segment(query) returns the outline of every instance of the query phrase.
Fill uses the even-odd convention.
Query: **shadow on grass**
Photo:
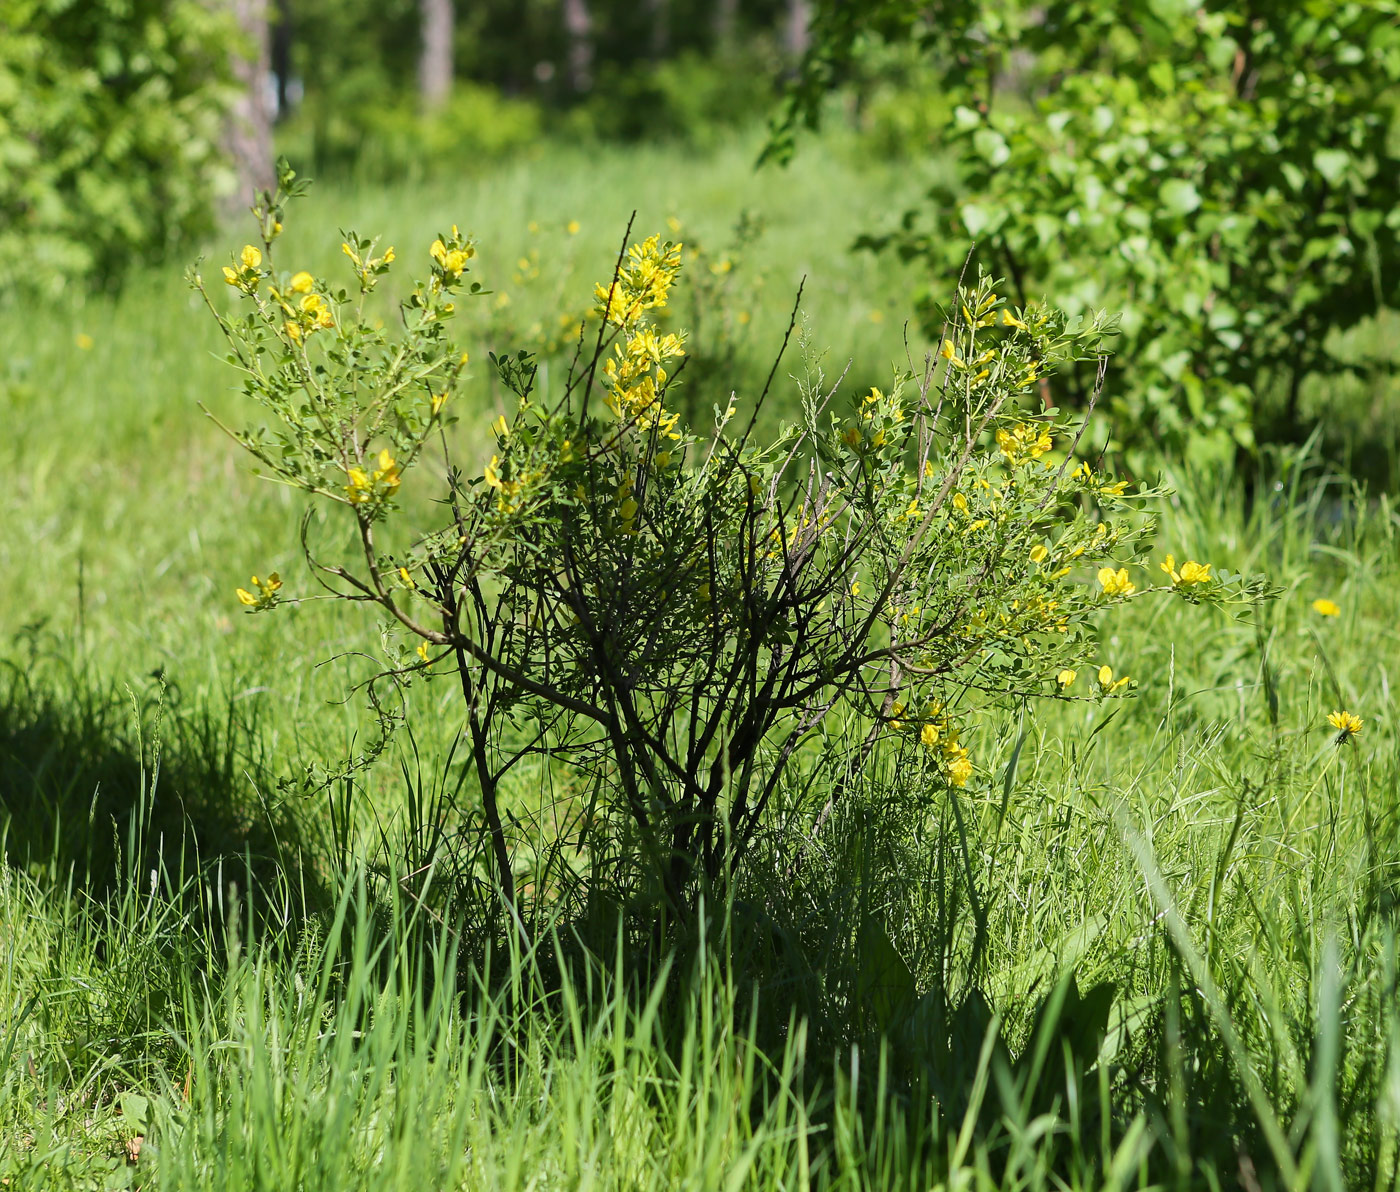
[[[0,660],[0,829],[6,861],[44,882],[103,898],[134,874],[161,871],[178,885],[222,865],[239,880],[267,890],[283,883],[304,903],[318,901],[302,828],[291,814],[266,806],[260,793],[273,785],[251,724],[239,705],[184,707],[158,676],[149,676],[139,688],[96,678],[71,660],[46,658],[25,666],[12,659]]]

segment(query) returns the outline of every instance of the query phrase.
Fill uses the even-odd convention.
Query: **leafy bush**
[[[504,96],[494,89],[459,80],[455,83],[450,100],[440,110],[425,114],[413,98],[387,102],[376,88],[363,103],[313,102],[278,137],[290,156],[302,156],[314,163],[318,172],[413,179],[461,171],[464,162],[496,159],[527,150],[538,142],[542,127],[541,109],[530,101]]]
[[[928,260],[935,275],[962,262],[971,239],[979,262],[1009,276],[1019,301],[1046,290],[1073,312],[1107,306],[1123,315],[1112,388],[1113,432],[1141,466],[1158,444],[1227,459],[1262,436],[1301,436],[1299,396],[1304,379],[1334,370],[1331,334],[1400,301],[1400,156],[1392,130],[1400,76],[1400,7],[1391,2],[1277,0],[1244,8],[1219,0],[1202,5],[1139,0],[936,6],[889,0],[852,13],[847,6],[823,5],[820,41],[793,96],[777,147],[802,115],[815,120],[820,92],[836,81],[868,32],[917,44],[943,68],[945,92],[955,111],[947,134],[956,162],[957,184],[933,189],[928,206],[908,212],[899,228],[864,238],[863,243]],[[1060,393],[1082,403],[1093,381],[1083,373],[1060,382]]]
[[[367,304],[397,255],[351,233],[343,246],[357,284],[348,292],[308,272],[276,268],[272,248],[293,177],[284,170],[282,191],[260,207],[263,246],[247,245],[222,272],[244,313],[227,316],[205,291],[261,420],[232,434],[266,472],[349,523],[349,540],[307,514],[302,541],[312,573],[331,595],[376,606],[390,619],[381,685],[442,678],[461,691],[464,729],[498,885],[522,929],[534,920],[519,891],[553,899],[610,891],[662,918],[688,918],[701,891],[728,879],[777,804],[804,818],[841,789],[794,794],[788,772],[840,722],[864,725],[839,764],[849,779],[883,739],[931,796],[975,777],[968,737],[981,706],[1010,697],[1104,698],[1130,687],[1096,651],[1091,625],[1099,610],[1151,591],[1131,578],[1151,523],[1127,516],[1128,487],[1071,458],[1079,427],[1028,411],[1042,379],[1075,362],[1098,361],[1105,319],[1075,320],[1048,306],[1011,307],[986,278],[964,288],[949,313],[947,338],[924,372],[841,403],[819,375],[807,378],[801,421],[762,438],[754,430],[766,391],[742,414],[737,401],[716,405],[706,430],[685,426],[668,402],[687,353],[683,333],[657,331],[652,315],[667,306],[681,266],[681,247],[652,236],[623,253],[579,336],[574,367],[557,392],[541,395],[529,353],[492,357],[491,365],[519,401],[491,425],[492,453],[481,468],[459,469],[448,424],[470,360],[449,333],[475,248],[456,228],[438,238],[392,332]],[[501,801],[511,771],[545,766],[552,826],[533,830]],[[1207,566],[1168,559],[1162,587],[1193,599],[1224,599],[1227,585]],[[272,610],[287,599],[275,574],[237,592],[249,611]]]
[[[0,0],[0,288],[53,293],[70,283],[84,290],[117,280],[137,251],[146,260],[210,228],[212,196],[232,181],[217,153],[226,103],[231,28],[224,14],[199,0],[105,0],[80,4],[65,0]]]

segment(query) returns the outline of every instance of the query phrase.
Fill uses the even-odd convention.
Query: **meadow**
[[[705,914],[705,946],[661,956],[634,951],[619,929],[564,923],[528,954],[510,945],[465,960],[458,924],[403,876],[415,820],[432,801],[458,728],[448,693],[414,689],[406,728],[362,779],[352,804],[300,793],[374,733],[361,701],[347,695],[377,637],[371,620],[332,601],[244,618],[233,592],[253,572],[298,573],[297,499],[258,478],[201,408],[235,419],[238,399],[216,330],[174,265],[142,270],[117,299],[79,293],[0,321],[0,518],[0,822],[8,863],[0,875],[0,1177],[16,1188],[314,1189],[525,1188],[1393,1188],[1400,1177],[1400,765],[1391,674],[1400,668],[1400,516],[1387,496],[1360,491],[1306,449],[1267,453],[1254,479],[1163,463],[1169,495],[1148,504],[1157,548],[1275,584],[1275,598],[1232,610],[1150,601],[1104,616],[1100,647],[1137,684],[1131,700],[1007,704],[975,727],[976,776],[932,803],[907,789],[896,753],[879,754],[834,814],[798,877],[789,864],[812,824],[782,821],[750,875]],[[575,147],[416,185],[320,183],[298,208],[286,251],[330,272],[346,227],[416,254],[453,223],[479,240],[476,275],[490,291],[461,315],[480,342],[458,432],[464,452],[485,455],[504,398],[485,365],[488,351],[539,343],[548,373],[566,353],[559,310],[581,310],[616,256],[629,220],[701,245],[711,305],[676,312],[708,321],[727,379],[714,402],[760,389],[802,284],[800,335],[779,376],[817,367],[857,394],[929,350],[907,323],[919,275],[891,258],[849,253],[852,238],[910,204],[940,169],[877,160],[832,135],[780,172],[754,173],[757,135],[711,150]],[[1365,718],[1361,732],[1341,743],[1326,716],[1341,708]],[[211,274],[232,243],[209,246]]]

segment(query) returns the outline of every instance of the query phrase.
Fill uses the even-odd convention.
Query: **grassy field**
[[[1400,1168],[1400,766],[1393,678],[1400,680],[1400,517],[1391,503],[1354,492],[1303,454],[1274,457],[1262,486],[1179,470],[1157,514],[1159,550],[1270,578],[1282,595],[1242,616],[1158,601],[1103,621],[1102,652],[1139,683],[1132,701],[1004,708],[973,731],[978,772],[965,790],[931,803],[907,786],[896,753],[882,754],[824,830],[821,850],[796,881],[761,866],[711,919],[716,944],[670,962],[603,947],[586,958],[567,931],[530,956],[497,952],[489,971],[459,968],[453,927],[397,893],[390,858],[414,797],[413,753],[401,741],[371,772],[346,840],[326,804],[296,795],[301,775],[360,749],[372,726],[347,690],[376,627],[331,602],[244,619],[231,593],[251,572],[297,574],[296,501],[259,480],[198,406],[241,419],[215,330],[172,266],[142,272],[120,299],[84,298],[0,320],[0,517],[0,824],[9,863],[0,875],[0,1176],[13,1188],[328,1189],[513,1188],[1393,1188]],[[549,338],[609,271],[628,220],[700,243],[726,318],[739,400],[761,386],[802,277],[805,338],[856,392],[902,363],[910,296],[923,279],[846,248],[854,234],[903,209],[929,180],[826,144],[780,175],[753,174],[754,141],[716,152],[572,149],[417,189],[320,187],[293,212],[284,259],[330,269],[346,226],[415,253],[452,222],[480,238],[477,275],[492,292],[466,312],[480,374],[460,433],[481,451],[500,400],[485,370],[486,351]],[[428,769],[457,731],[446,695],[415,691],[410,722]],[[1338,707],[1365,717],[1362,734],[1338,746],[1324,718]],[[731,228],[747,209],[765,230],[731,252]],[[811,825],[777,828],[773,865]]]

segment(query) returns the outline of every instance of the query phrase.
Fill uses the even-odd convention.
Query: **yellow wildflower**
[[[1364,722],[1362,718],[1350,712],[1342,710],[1338,710],[1331,713],[1327,718],[1329,724],[1337,730],[1336,744],[1340,745],[1360,733]]]
[[[581,228],[580,222],[575,219],[571,219],[566,226],[566,231],[569,236],[573,236],[578,234]]]
[[[510,431],[504,415],[499,415],[496,420],[492,423],[492,430],[496,437],[504,439],[509,437]]]
[[[939,735],[938,727],[932,723],[926,723],[921,727],[920,734],[920,743],[926,747],[930,748],[934,747],[938,743]]]
[[[1330,599],[1320,598],[1313,601],[1311,606],[1313,610],[1323,617],[1336,617],[1340,615],[1340,607]]]
[[[258,268],[262,261],[262,251],[253,245],[245,245],[240,254],[240,260],[245,270],[252,270]]]
[[[860,593],[861,587],[859,581],[856,581],[852,583],[850,590],[852,597],[858,597]]]
[[[1057,676],[1057,682],[1061,689],[1068,689],[1075,681],[1077,677],[1077,671],[1072,668],[1065,668],[1060,671]]]
[[[1135,585],[1129,578],[1126,568],[1121,568],[1116,571],[1110,567],[1104,567],[1099,570],[1097,578],[1106,596],[1129,596],[1136,590]]]
[[[290,288],[293,293],[306,293],[312,290],[314,283],[314,277],[307,271],[300,271],[292,276],[289,283]]]
[[[1002,325],[1024,331],[1029,330],[1026,323],[1012,314],[1009,310],[1003,310],[1002,315]]]
[[[951,341],[945,339],[942,342],[939,354],[945,359],[949,361],[952,366],[961,369],[966,368],[966,364],[956,353],[954,346]]]
[[[426,639],[418,645],[416,652],[419,658],[425,663],[429,661],[429,644]]]
[[[253,591],[240,587],[236,589],[236,595],[241,604],[255,610],[269,609],[276,604],[276,595],[282,586],[278,572],[271,572],[265,581],[255,575],[250,578]]]
[[[222,272],[226,283],[231,286],[237,286],[241,280],[238,271],[229,266],[224,266]]]
[[[1048,549],[1042,544],[1037,544],[1030,550],[1030,557],[1033,562],[1038,564],[1044,561],[1048,555]]]

